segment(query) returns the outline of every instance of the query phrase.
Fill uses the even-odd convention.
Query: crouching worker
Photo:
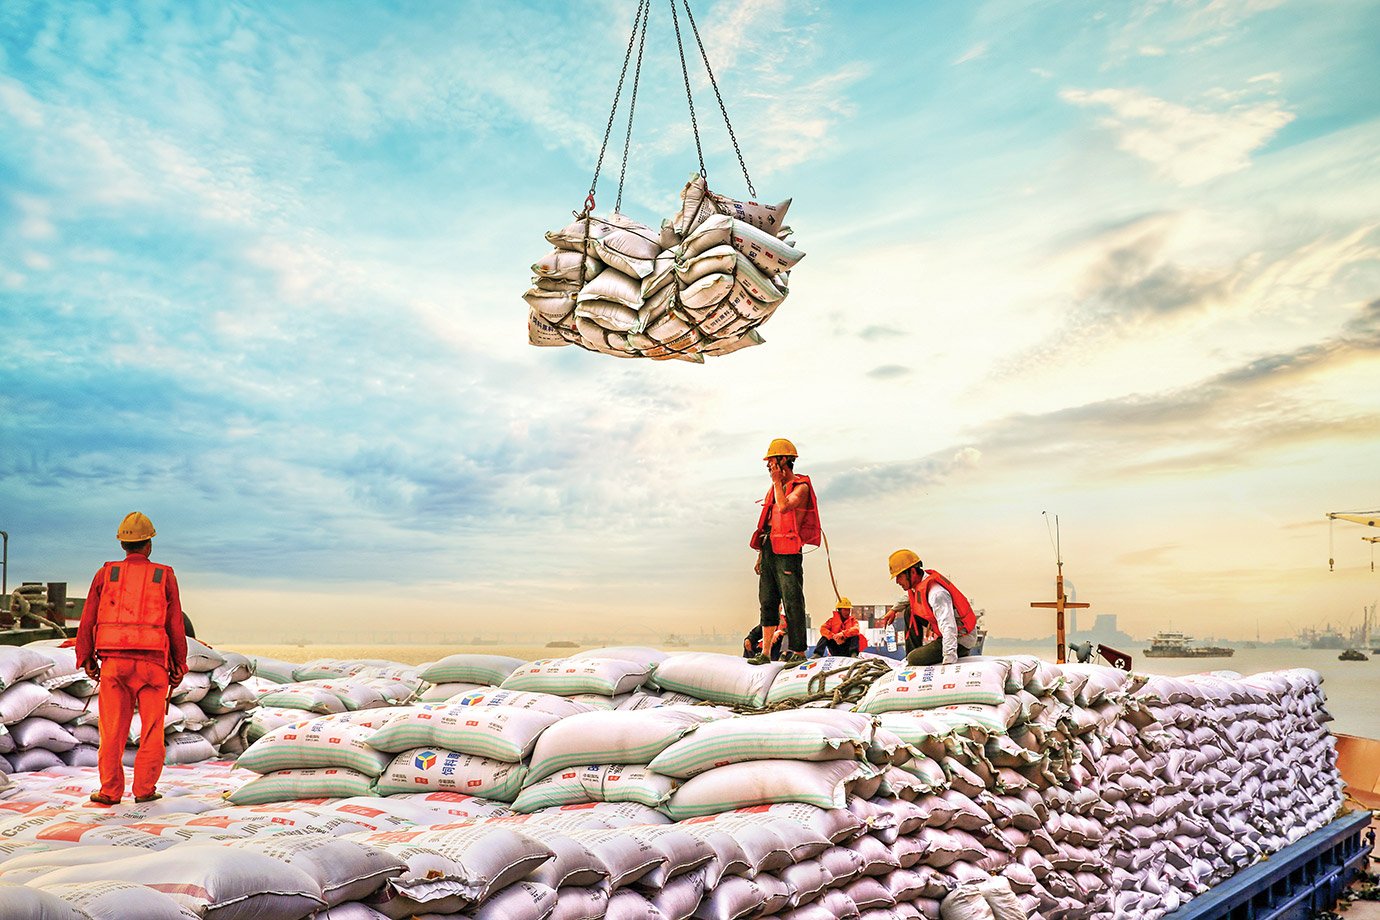
[[[851,600],[841,596],[829,619],[820,626],[821,637],[814,650],[814,655],[818,657],[824,655],[857,657],[866,646],[866,641],[861,632],[858,621],[852,612]]]
[[[781,611],[769,653],[765,653],[765,660],[777,661],[781,658],[787,634],[787,623],[784,611]],[[751,629],[744,640],[744,657],[750,659],[756,659],[764,657],[762,645],[763,641],[764,627],[759,624]]]
[[[896,584],[907,591],[908,609],[905,621],[905,641],[908,665],[954,664],[959,658],[970,654],[977,641],[976,616],[967,598],[945,577],[932,569],[926,570],[917,554],[907,548],[893,552],[889,558],[889,571]],[[898,613],[893,609],[882,620],[882,626],[890,625]],[[926,629],[937,637],[927,641]]]
[[[170,692],[186,672],[187,647],[177,582],[172,567],[148,560],[155,531],[146,515],[135,512],[126,516],[116,534],[126,555],[123,561],[105,563],[95,576],[85,602],[76,640],[77,660],[91,678],[99,680],[99,743],[98,764],[101,788],[89,798],[100,805],[118,805],[124,793],[124,750],[136,705],[142,726],[134,765],[132,791],[136,802],[143,803],[162,798],[156,789],[165,758],[164,723]]]

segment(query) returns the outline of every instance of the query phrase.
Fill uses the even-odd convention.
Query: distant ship
[[[1348,646],[1347,640],[1339,630],[1327,624],[1323,629],[1307,628],[1300,631],[1298,637],[1302,647],[1313,649],[1342,649]]]
[[[1366,653],[1361,650],[1354,648],[1350,648],[1338,655],[1338,659],[1342,661],[1368,661],[1369,659]]]
[[[1201,646],[1190,646],[1191,638],[1180,632],[1162,631],[1152,638],[1150,646],[1145,650],[1145,656],[1153,658],[1206,658],[1229,657],[1234,655],[1234,649],[1227,647]]]
[[[686,639],[676,634],[669,634],[663,641],[664,644],[671,647],[688,647],[689,643]]]

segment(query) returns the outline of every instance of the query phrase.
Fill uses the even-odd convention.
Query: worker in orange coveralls
[[[95,576],[85,602],[76,640],[76,658],[89,676],[99,680],[99,746],[98,763],[101,788],[89,798],[100,805],[118,805],[124,793],[123,755],[136,704],[140,716],[141,732],[133,772],[133,794],[138,804],[162,798],[156,789],[165,758],[164,727],[170,692],[186,672],[186,638],[177,582],[172,567],[148,560],[155,529],[147,516],[134,511],[123,519],[116,535],[126,553],[123,561],[105,563]]]
[[[851,602],[847,597],[840,597],[836,606],[829,619],[820,626],[821,637],[814,650],[814,656],[819,657],[824,655],[857,657],[866,646],[866,639],[862,636],[858,621],[853,614]]]

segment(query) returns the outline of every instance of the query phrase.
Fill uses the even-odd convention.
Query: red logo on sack
[[[483,780],[473,779],[468,781],[466,785],[471,788],[481,786],[483,785]]]
[[[955,683],[948,683],[943,685],[943,689],[947,690],[956,688],[957,684]]]
[[[469,727],[477,726],[479,724],[478,720],[467,720],[465,723],[466,726]]]

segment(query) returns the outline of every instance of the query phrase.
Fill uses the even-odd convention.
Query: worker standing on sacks
[[[889,556],[889,571],[896,583],[907,591],[908,610],[905,628],[905,641],[908,665],[954,664],[960,657],[968,656],[976,643],[976,616],[968,600],[950,581],[937,571],[925,569],[918,555],[909,549],[899,549]],[[881,621],[883,626],[891,625],[898,613],[894,608]],[[926,642],[925,627],[938,637]]]
[[[804,545],[820,545],[821,532],[816,495],[808,477],[794,472],[798,452],[792,442],[778,437],[771,442],[764,458],[771,478],[757,526],[750,541],[751,548],[760,551],[755,571],[759,576],[759,603],[764,649],[770,649],[777,630],[778,607],[783,607],[788,626],[783,661],[793,663],[805,660],[806,633],[802,562]],[[770,660],[765,654],[749,660],[757,664],[765,664]]]
[[[89,798],[99,805],[119,804],[124,792],[123,754],[136,706],[140,717],[141,731],[133,772],[133,793],[137,803],[149,802],[162,797],[155,791],[164,763],[164,723],[171,687],[175,687],[186,672],[187,646],[177,581],[171,566],[150,562],[151,542],[156,533],[148,516],[134,511],[125,517],[116,534],[126,555],[123,561],[105,563],[94,577],[82,613],[76,641],[77,660],[93,680],[99,680],[99,743],[98,764],[101,788]]]

